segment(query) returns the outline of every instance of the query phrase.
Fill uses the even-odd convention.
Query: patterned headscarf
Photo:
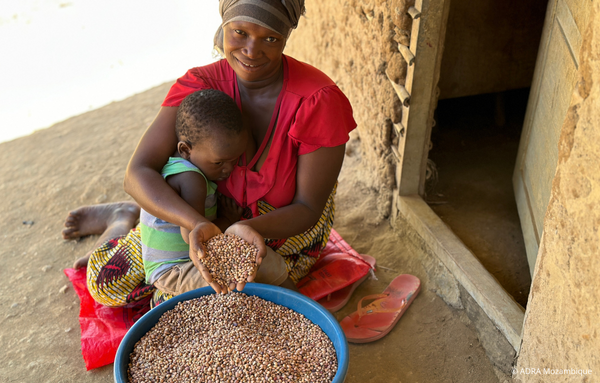
[[[300,16],[305,13],[304,0],[219,0],[219,9],[222,19],[222,23],[215,34],[214,41],[215,46],[222,52],[223,46],[223,27],[230,22],[237,21],[244,21],[253,23],[269,29],[288,38],[291,33],[291,31],[297,27]]]

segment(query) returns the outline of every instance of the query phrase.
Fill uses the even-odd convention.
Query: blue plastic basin
[[[348,367],[349,355],[347,342],[344,334],[336,319],[326,310],[316,302],[298,293],[281,287],[255,283],[250,283],[245,286],[243,293],[256,296],[289,308],[302,314],[322,329],[331,340],[335,348],[338,362],[338,369],[332,383],[340,383],[344,382]],[[127,372],[130,355],[136,343],[156,324],[163,313],[174,308],[177,303],[206,295],[213,294],[214,290],[210,287],[204,287],[180,295],[162,303],[147,313],[130,328],[121,342],[117,351],[114,364],[115,383],[124,383],[128,382]]]

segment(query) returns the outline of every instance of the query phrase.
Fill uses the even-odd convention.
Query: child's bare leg
[[[64,224],[66,228],[62,233],[64,239],[75,239],[84,236],[94,234],[100,234],[100,236],[94,245],[94,250],[105,242],[110,239],[125,235],[134,227],[139,218],[140,208],[135,202],[120,202],[118,203],[104,204],[84,206],[70,212]],[[84,257],[80,258],[75,262],[73,267],[76,269],[86,266],[93,250],[87,253]]]

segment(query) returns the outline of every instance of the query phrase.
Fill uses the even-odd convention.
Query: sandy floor
[[[0,343],[3,347],[0,366],[0,382],[113,382],[112,365],[86,372],[80,352],[80,332],[78,322],[79,301],[63,272],[79,256],[89,250],[95,238],[86,238],[76,242],[63,242],[60,233],[66,212],[80,205],[129,199],[122,189],[123,173],[127,162],[144,129],[151,121],[169,86],[163,85],[123,101],[73,118],[27,137],[0,144],[0,196],[0,216],[5,244],[0,251],[0,255],[5,264],[2,270]],[[336,230],[359,252],[374,256],[378,263],[377,280],[368,280],[358,288],[349,304],[337,314],[338,320],[355,310],[358,299],[367,294],[380,293],[397,274],[412,273],[422,279],[422,291],[393,331],[379,342],[350,346],[350,366],[346,382],[494,382],[498,380],[472,326],[463,311],[450,309],[435,293],[419,260],[420,247],[396,235],[387,221],[377,221],[372,212],[377,193],[362,182],[359,145],[356,136],[350,144],[339,187]]]

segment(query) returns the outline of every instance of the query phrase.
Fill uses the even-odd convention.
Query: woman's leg
[[[85,206],[76,209],[70,212],[64,224],[65,228],[62,233],[64,239],[76,239],[85,236],[99,234],[100,236],[93,246],[94,250],[110,239],[119,237],[128,234],[131,229],[135,227],[136,223],[139,219],[140,211],[140,207],[134,202],[120,202],[114,203]],[[78,269],[87,265],[90,256],[93,251],[92,249],[83,257],[76,260],[73,267]]]

